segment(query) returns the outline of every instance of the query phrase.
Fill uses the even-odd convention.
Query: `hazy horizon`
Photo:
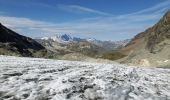
[[[6,26],[23,35],[28,36],[33,38],[40,37],[54,36],[56,34],[71,34],[71,36],[83,38],[94,38],[98,40],[112,40],[114,41],[128,39],[132,38],[135,35],[154,25],[164,14],[170,6],[170,0],[143,0],[139,1],[133,0],[125,0],[127,1],[119,0],[120,1],[107,0],[107,2],[103,0],[69,0],[71,1],[65,0],[52,0],[48,1],[36,0],[0,0],[0,22]]]

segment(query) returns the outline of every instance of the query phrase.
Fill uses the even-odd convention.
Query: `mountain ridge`
[[[170,52],[167,51],[170,51],[170,11],[168,11],[156,24],[142,32],[136,35],[125,47],[120,50],[120,52],[126,55],[127,55],[127,57],[123,59],[122,63],[138,64],[144,66],[169,66],[170,64]]]
[[[98,57],[102,57],[103,54],[111,51],[116,50],[123,47],[124,46],[129,42],[129,40],[119,41],[105,41],[97,40],[93,38],[87,38],[85,39],[77,37],[73,37],[67,34],[61,34],[50,37],[47,37],[36,39],[37,43],[38,42],[48,49],[54,52],[59,52],[59,54],[66,55],[71,54],[75,55],[76,54],[74,53],[79,53],[84,55],[87,56],[98,58]],[[77,54],[76,55],[80,55],[78,54]]]
[[[24,56],[36,56],[33,54],[36,54],[38,52],[46,52],[46,49],[40,44],[34,40],[28,37],[24,36],[21,35],[9,29],[1,24],[0,25],[0,35],[1,33],[0,38],[0,54],[11,55],[15,54],[13,55]],[[37,57],[40,56],[42,55],[37,55]]]
[[[74,37],[70,35],[66,34],[56,34],[55,36],[49,37],[36,38],[36,40],[43,40],[50,41],[50,40],[63,44],[73,43],[74,41],[74,43],[85,42],[89,42],[98,46],[102,46],[100,47],[106,46],[111,49],[113,50],[115,47],[115,49],[121,47],[125,46],[130,40],[130,39],[123,40],[121,41],[122,40],[118,41],[106,41],[98,40],[94,38],[84,38]],[[108,45],[110,46],[107,46]]]

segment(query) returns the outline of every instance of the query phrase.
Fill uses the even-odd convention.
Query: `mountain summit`
[[[126,47],[121,50],[121,52],[127,55],[128,55],[124,61],[122,62],[137,64],[143,65],[150,66],[150,65],[157,66],[161,65],[166,66],[170,64],[170,27],[170,11],[168,11],[161,19],[159,22],[152,27],[147,29],[145,32],[142,32],[137,35],[132,39],[130,43],[126,45]]]
[[[55,36],[49,37],[44,37],[39,40],[41,40],[52,41],[65,44],[68,43],[75,41],[73,39],[74,37],[69,36],[71,35],[65,34],[56,34]]]

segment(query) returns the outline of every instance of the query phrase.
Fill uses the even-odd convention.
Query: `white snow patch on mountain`
[[[70,35],[66,34],[56,34],[55,36],[49,37],[44,37],[40,39],[45,40],[50,40],[60,43],[68,43],[73,42],[73,39]]]
[[[114,64],[102,64],[81,62],[73,61],[51,60],[47,59],[31,58],[26,58],[6,56],[0,56],[0,100],[21,100],[19,99],[26,100],[170,100],[170,69],[152,68],[145,68],[128,66],[124,65]]]
[[[39,39],[44,40],[50,40],[60,43],[64,43],[65,44],[66,43],[77,42],[75,43],[83,41],[87,41],[96,45],[102,46],[106,45],[113,46],[113,45],[124,46],[128,43],[129,43],[130,40],[128,39],[120,41],[104,41],[98,40],[94,38],[84,38],[74,37],[68,34],[56,34],[55,36],[49,37],[43,37]]]

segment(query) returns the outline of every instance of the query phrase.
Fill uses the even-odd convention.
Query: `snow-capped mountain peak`
[[[97,40],[94,38],[87,38],[86,40],[90,42],[95,41]]]
[[[57,42],[63,44],[67,44],[75,42],[73,43],[88,42],[90,43],[98,46],[101,47],[107,48],[109,50],[114,50],[114,49],[122,47],[126,45],[129,41],[130,40],[116,41],[104,41],[98,40],[94,38],[88,38],[82,39],[84,38],[73,37],[68,34],[58,34],[52,37],[48,37],[50,38],[46,37],[40,39],[48,41]]]
[[[73,39],[70,35],[66,34],[56,34],[55,36],[49,37],[44,37],[40,39],[45,40],[50,40],[61,43],[66,43],[74,41],[73,40]]]
[[[50,38],[48,37],[44,37],[40,39],[44,40],[48,40]]]
[[[62,35],[61,34],[61,39],[65,41],[70,41],[71,40],[72,42],[72,37],[70,35],[66,34]]]

